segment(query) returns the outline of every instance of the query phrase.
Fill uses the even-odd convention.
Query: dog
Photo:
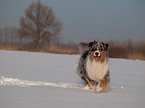
[[[109,44],[107,43],[95,41],[94,42],[86,43],[80,43],[79,47],[81,56],[79,60],[77,71],[78,74],[84,82],[84,86],[86,87],[87,86],[91,89],[96,91],[98,93],[104,91],[108,91],[110,87],[110,78],[109,67],[110,67],[109,63],[108,50]]]

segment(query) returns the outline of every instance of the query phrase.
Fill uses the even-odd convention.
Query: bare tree
[[[25,13],[25,17],[22,16],[20,19],[20,23],[19,32],[20,33],[22,37],[27,37],[31,40],[32,38],[33,42],[33,48],[37,48],[40,41],[44,42],[44,40],[48,43],[50,43],[51,38],[57,37],[61,30],[61,23],[54,15],[54,13],[51,7],[46,6],[40,3],[42,2],[38,1],[32,4],[26,8]]]

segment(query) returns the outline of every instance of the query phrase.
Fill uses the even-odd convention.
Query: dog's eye
[[[103,51],[103,49],[100,49],[100,51]]]
[[[92,48],[91,52],[92,51],[96,51],[97,49],[96,48]]]
[[[99,50],[103,51],[103,46],[101,46],[100,45]]]

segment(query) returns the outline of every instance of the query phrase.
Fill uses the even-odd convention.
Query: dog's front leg
[[[97,94],[98,93],[102,91],[108,91],[110,87],[110,78],[109,74],[105,74],[107,75],[101,80],[100,81],[97,86],[96,89]]]
[[[100,81],[96,87],[96,92],[98,93],[102,91],[103,89],[100,85]]]
[[[91,90],[93,87],[91,83],[87,78],[86,80]]]

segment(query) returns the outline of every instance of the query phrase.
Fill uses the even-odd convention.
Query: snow
[[[83,83],[79,77],[76,73],[76,69],[78,64],[79,55],[70,55],[52,54],[29,52],[7,51],[0,50],[0,108],[59,108],[87,108],[91,107],[102,108],[145,108],[145,61],[134,60],[118,59],[110,59],[111,87],[110,92],[103,92],[98,94],[93,91],[89,90],[88,87],[83,88]]]

